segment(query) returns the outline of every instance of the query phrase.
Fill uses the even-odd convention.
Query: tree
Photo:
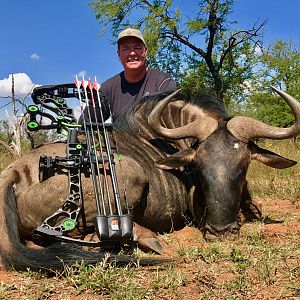
[[[300,98],[300,47],[295,45],[292,41],[286,41],[276,40],[260,57],[261,66],[257,73],[259,80],[256,84],[256,88],[254,89],[252,94],[249,98],[248,109],[249,115],[275,126],[289,126],[293,123],[294,118],[288,105],[280,99],[280,97],[273,95],[269,87],[273,85],[285,91],[299,100]]]
[[[298,97],[300,96],[300,47],[295,45],[292,41],[288,41],[276,40],[270,47],[261,57],[262,62],[265,67],[265,74],[266,80],[270,82],[270,84],[276,85],[290,93]]]
[[[12,111],[12,116],[6,109],[6,120],[2,124],[4,131],[5,129],[6,135],[5,133],[6,140],[0,139],[0,144],[14,156],[21,156],[22,152],[21,145],[21,141],[22,135],[24,131],[24,115],[22,112],[20,115],[17,107],[17,103],[21,103],[22,106],[25,107],[24,101],[21,101],[15,97],[14,78],[14,74],[11,74],[12,83],[11,88],[11,97],[5,97],[10,99],[10,102],[4,106],[11,105]]]
[[[23,152],[26,152],[29,148],[33,148],[43,143],[47,142],[54,136],[52,132],[51,133],[39,132],[32,132],[28,131],[27,126],[28,119],[27,108],[26,102],[34,87],[34,84],[27,95],[23,98],[17,98],[15,94],[15,89],[14,74],[11,74],[11,96],[0,96],[6,103],[0,107],[1,108],[5,108],[10,107],[10,109],[6,109],[6,115],[5,120],[0,120],[0,142],[1,150],[3,149],[5,153],[9,153],[10,156],[14,157],[21,156]],[[42,118],[40,121],[42,122]]]
[[[229,86],[228,73],[233,74],[230,78],[234,81],[236,74],[241,73],[241,65],[236,54],[251,44],[253,49],[260,44],[260,31],[266,22],[256,24],[249,30],[230,31],[228,17],[231,11],[233,0],[204,0],[198,1],[193,10],[186,15],[183,14],[183,10],[176,7],[173,0],[95,0],[90,3],[100,24],[106,29],[110,27],[114,37],[119,31],[125,27],[134,26],[143,29],[149,51],[150,61],[164,67],[171,66],[172,75],[176,78],[177,74],[184,72],[189,76],[194,76],[193,72],[203,71],[205,75],[199,86],[207,86],[222,102]],[[185,76],[181,76],[177,78],[184,80]]]
[[[255,52],[255,50],[250,43],[244,43],[241,45],[236,47],[225,61],[223,67],[220,71],[223,83],[223,100],[227,108],[231,112],[235,112],[239,103],[246,103],[249,93],[249,82],[255,81],[256,75],[255,68],[258,63],[258,58]],[[194,60],[190,60],[187,73],[183,74],[183,78],[181,82],[181,86],[186,92],[188,99],[199,92],[203,93],[212,94],[214,90],[213,79],[204,61],[200,61],[196,56]]]

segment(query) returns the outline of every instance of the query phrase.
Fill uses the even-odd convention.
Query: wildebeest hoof
[[[150,251],[154,252],[158,254],[162,254],[163,250],[163,248],[161,244],[157,238],[156,234],[150,230],[134,222],[133,231],[134,235],[134,239],[138,242],[138,246],[142,251],[146,252],[150,252]]]
[[[156,253],[157,254],[162,254],[164,249],[163,248],[161,244],[157,238],[145,238],[143,239],[139,239],[138,244],[138,246],[142,251],[147,252],[151,252],[151,251]]]
[[[219,236],[216,236],[216,235],[209,232],[206,232],[204,236],[204,239],[208,242],[216,242],[221,240]]]
[[[241,207],[242,213],[244,217],[244,221],[248,221],[249,222],[257,220],[260,220],[262,217],[262,205],[252,200],[252,201]]]

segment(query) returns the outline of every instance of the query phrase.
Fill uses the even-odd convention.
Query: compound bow
[[[76,78],[75,83],[41,86],[33,89],[32,98],[35,104],[28,107],[30,119],[26,127],[31,131],[36,131],[42,129],[56,129],[57,133],[67,135],[66,157],[41,156],[39,163],[39,180],[43,181],[59,172],[67,169],[68,175],[68,194],[62,206],[33,231],[33,239],[36,244],[47,245],[54,240],[79,243],[83,245],[98,246],[116,244],[130,244],[133,240],[133,225],[126,200],[126,212],[123,213],[116,174],[114,158],[109,140],[109,134],[112,130],[112,125],[104,122],[101,104],[103,100],[99,90],[99,85],[95,79],[95,84],[89,80],[87,85],[83,78],[81,82]],[[84,209],[84,196],[82,190],[81,173],[92,177],[97,211],[94,221],[94,228],[87,227]],[[74,115],[73,109],[68,107],[66,98],[79,98],[82,116],[87,111],[88,119],[83,118],[83,124],[78,124]],[[72,237],[71,233],[76,230],[84,235],[95,230],[100,241],[86,241]],[[115,205],[118,213],[113,212],[106,166],[108,164]],[[80,143],[78,139],[78,133],[84,131],[86,138],[86,142]],[[101,120],[97,120],[96,108],[94,98],[98,100]],[[49,119],[48,125],[38,121],[38,116]],[[101,143],[104,139],[104,147],[107,155],[104,155]],[[53,113],[42,112],[41,107],[45,108]],[[93,112],[96,122],[92,122],[92,114]],[[99,171],[102,164],[103,175]],[[104,184],[100,179],[104,175]],[[106,199],[104,195],[104,187],[106,191]],[[84,103],[87,108],[84,110]]]

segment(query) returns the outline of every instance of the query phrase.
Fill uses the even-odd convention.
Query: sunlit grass
[[[12,158],[11,154],[10,154],[1,147],[0,150],[0,172],[5,168],[12,162]]]
[[[253,196],[261,198],[267,197],[276,199],[286,199],[299,206],[300,204],[300,163],[294,166],[286,169],[274,169],[263,165],[255,161],[253,161],[250,166],[248,173],[249,186]],[[265,148],[289,159],[300,162],[300,140],[298,137],[297,141],[292,140],[282,141],[270,141],[266,140],[258,144],[260,147]]]

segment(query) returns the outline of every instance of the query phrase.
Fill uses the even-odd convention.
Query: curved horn
[[[191,138],[195,138],[200,141],[206,139],[211,133],[215,131],[218,126],[218,122],[214,119],[210,117],[205,116],[201,116],[196,120],[186,125],[172,129],[166,128],[161,125],[161,121],[160,119],[162,112],[175,95],[180,91],[180,89],[165,97],[163,100],[159,101],[148,117],[148,122],[156,132],[160,136],[170,139]]]
[[[248,142],[252,139],[256,137],[262,138],[277,139],[286,139],[290,138],[295,137],[300,134],[300,103],[294,98],[288,94],[272,86],[270,87],[285,100],[291,108],[293,112],[295,119],[294,125],[288,128],[284,128],[274,127],[248,117],[238,116],[231,119],[227,124],[227,129],[237,138],[244,142]]]

